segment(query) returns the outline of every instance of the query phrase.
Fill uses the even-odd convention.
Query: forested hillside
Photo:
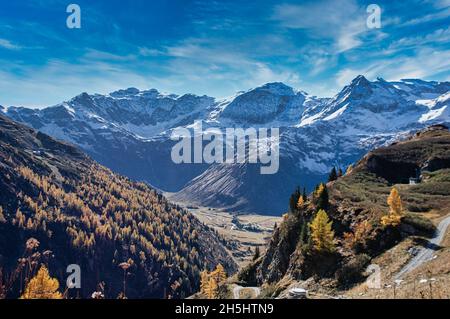
[[[213,269],[220,262],[230,274],[236,266],[223,247],[218,236],[189,213],[170,203],[160,194],[143,183],[136,183],[114,173],[96,163],[72,146],[58,142],[43,134],[11,121],[0,115],[0,266],[5,289],[9,287],[6,297],[17,298],[24,289],[23,278],[14,273],[21,269],[18,260],[27,250],[25,244],[29,238],[35,238],[40,243],[33,260],[47,265],[51,274],[59,279],[63,291],[65,287],[66,267],[70,264],[79,264],[82,271],[82,285],[80,289],[69,294],[87,298],[100,287],[107,298],[115,298],[120,295],[133,298],[178,298],[186,296],[199,289],[200,271]]]

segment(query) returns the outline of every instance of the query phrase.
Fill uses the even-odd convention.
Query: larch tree
[[[211,274],[214,278],[217,284],[222,283],[227,280],[227,275],[225,270],[223,266],[219,263],[216,267],[215,271]]]
[[[43,265],[39,270],[36,276],[30,280],[26,286],[24,294],[19,299],[63,299],[62,294],[58,291],[59,287],[59,283],[57,279],[50,277],[48,269]]]
[[[303,196],[299,196],[299,198],[297,204],[297,209],[301,209],[304,205],[305,204],[305,200],[304,200]]]
[[[206,288],[205,294],[208,299],[214,299],[217,297],[217,293],[218,285],[214,277],[209,275],[208,284]]]
[[[201,279],[200,286],[200,293],[206,296],[207,294],[209,282],[209,275],[207,271],[205,270],[200,273],[200,281]]]
[[[334,235],[334,231],[332,229],[332,223],[329,219],[328,215],[325,211],[321,209],[313,220],[310,224],[311,234],[314,249],[319,252],[326,252],[330,253],[335,251]]]
[[[398,191],[395,187],[393,187],[389,196],[387,200],[387,202],[390,208],[390,213],[394,215],[402,215],[403,213],[403,207],[401,198]]]
[[[402,201],[400,195],[398,191],[395,187],[393,187],[387,200],[390,210],[388,214],[381,217],[381,224],[384,226],[391,226],[395,227],[399,225],[404,214]]]

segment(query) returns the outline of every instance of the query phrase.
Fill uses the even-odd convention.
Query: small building
[[[288,299],[307,299],[308,297],[308,292],[306,289],[300,288],[292,288],[294,289],[290,289],[288,293]]]
[[[420,168],[416,170],[416,176],[414,177],[410,177],[409,180],[409,184],[412,185],[420,184],[422,180],[422,171]]]

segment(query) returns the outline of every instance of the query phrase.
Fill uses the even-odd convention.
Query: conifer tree
[[[205,270],[200,273],[200,281],[201,279],[200,286],[200,293],[206,296],[207,294],[209,282],[209,277],[210,277],[207,271]]]
[[[308,230],[308,224],[307,222],[303,220],[301,224],[300,238],[300,242],[303,244],[307,244],[309,235]]]
[[[217,284],[222,283],[227,279],[227,275],[225,270],[223,266],[219,263],[216,267],[216,268],[211,275],[213,276]]]
[[[314,200],[316,207],[317,205],[317,210],[321,209],[326,210],[328,207],[329,201],[329,197],[327,188],[325,184],[321,183],[322,184],[318,185],[314,193]]]
[[[59,287],[59,283],[57,279],[50,277],[48,270],[44,265],[39,270],[36,276],[30,280],[25,289],[24,293],[21,297],[21,299],[61,299],[63,298],[62,294],[58,291]]]
[[[298,200],[301,195],[300,188],[297,187],[297,188],[294,193],[290,196],[289,206],[289,210],[290,212],[294,212],[297,208],[297,206]]]
[[[335,167],[333,167],[329,175],[328,181],[331,182],[337,180],[337,172]]]
[[[381,218],[381,224],[386,227],[387,226],[391,226],[395,227],[399,225],[403,216],[403,208],[402,201],[397,189],[393,187],[387,201],[388,204],[390,209],[389,213]]]
[[[337,176],[338,174],[338,178],[342,177],[343,176],[343,172],[341,168],[339,168],[338,171]]]
[[[402,215],[403,211],[403,207],[401,198],[398,191],[395,187],[393,187],[389,196],[387,200],[387,202],[390,208],[390,213],[396,215]]]
[[[325,211],[321,209],[313,220],[310,225],[311,233],[311,237],[313,242],[313,246],[316,251],[321,252],[325,252],[329,253],[335,250],[334,236],[334,232],[332,229],[332,223],[329,219],[328,215]]]
[[[218,286],[216,281],[214,277],[213,276],[209,276],[208,283],[206,287],[205,294],[208,299],[215,299],[217,296],[217,292]]]
[[[253,257],[253,261],[257,260],[260,256],[260,249],[258,245],[257,247],[256,245],[254,255]]]
[[[299,196],[299,198],[297,204],[297,209],[300,209],[304,206],[305,202],[303,196]]]

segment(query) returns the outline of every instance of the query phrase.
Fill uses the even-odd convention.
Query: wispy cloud
[[[406,21],[401,25],[404,26],[410,26],[417,25],[430,22],[435,22],[441,20],[446,19],[450,17],[450,8],[447,3],[445,6],[442,0],[440,5],[439,8],[443,9],[417,18]]]
[[[430,47],[426,47],[421,49],[413,56],[408,57],[400,56],[383,60],[372,61],[371,63],[363,67],[357,68],[346,68],[341,70],[336,77],[336,83],[340,86],[347,85],[352,79],[361,74],[371,79],[381,76],[387,80],[398,80],[408,78],[428,78],[444,72],[449,72],[450,68],[450,50],[436,50]]]
[[[13,43],[10,41],[9,40],[0,38],[0,47],[10,50],[17,50],[21,49],[21,46],[18,45]]]
[[[104,93],[123,87],[154,88],[180,94],[188,92],[221,97],[268,82],[279,81],[317,95],[331,95],[337,92],[358,74],[364,74],[371,78],[379,76],[389,79],[404,77],[426,77],[444,81],[450,76],[449,57],[450,30],[445,20],[449,18],[450,0],[412,0],[407,2],[384,0],[376,0],[382,9],[382,29],[368,29],[366,25],[368,1],[359,0],[287,0],[280,2],[273,0],[250,1],[182,0],[175,10],[166,0],[136,1],[126,7],[120,0],[98,1],[79,0],[82,10],[82,30],[70,30],[65,27],[66,3],[62,0],[31,0],[25,3],[15,2],[8,14],[0,16],[0,95],[2,104],[43,106],[60,102],[84,91]]]
[[[359,37],[363,33],[367,31],[366,22],[366,14],[364,8],[359,5],[356,0],[322,0],[301,5],[285,4],[281,4],[275,7],[273,19],[279,22],[283,27],[294,29],[302,29],[308,31],[308,36],[315,38],[329,38],[333,41],[335,48],[338,52],[343,52],[359,46],[362,42]]]

